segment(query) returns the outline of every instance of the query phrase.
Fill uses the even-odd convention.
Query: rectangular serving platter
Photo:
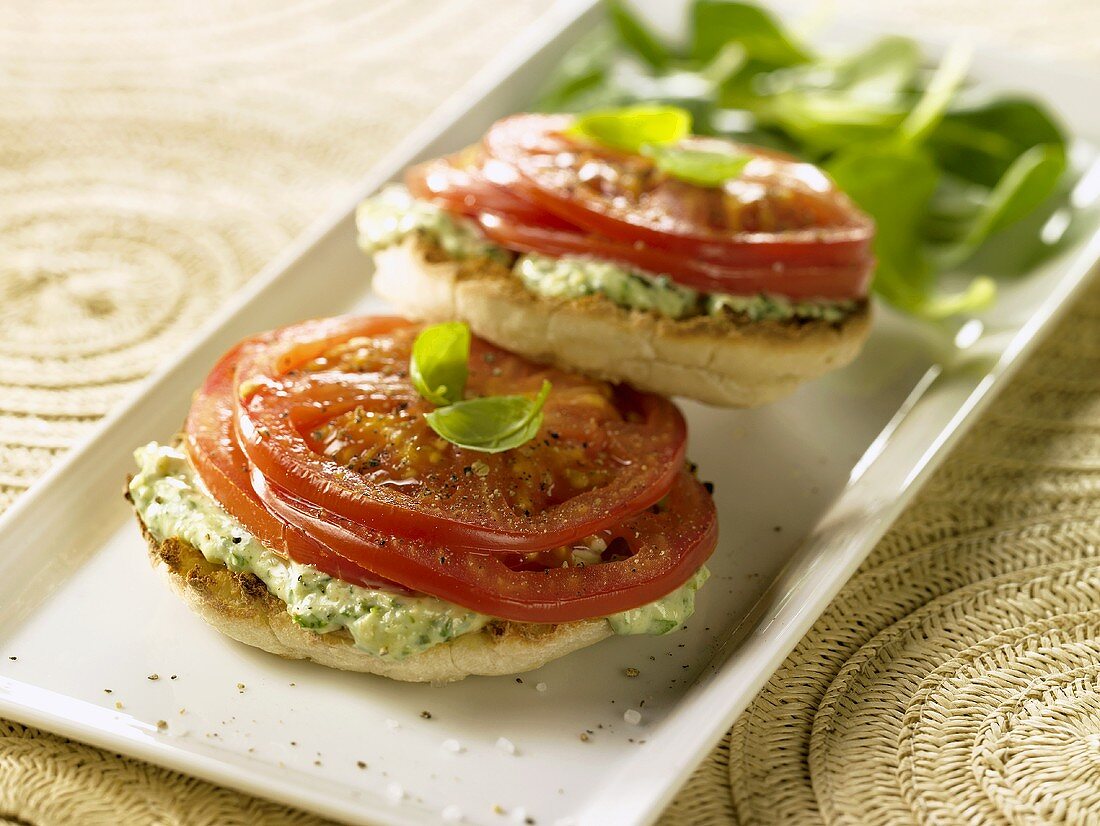
[[[682,632],[659,638],[615,638],[516,679],[473,678],[447,687],[402,684],[278,659],[223,638],[187,610],[153,573],[120,491],[135,446],[176,432],[192,392],[219,354],[244,334],[311,316],[385,309],[368,291],[369,264],[356,248],[351,202],[340,206],[255,279],[134,397],[0,518],[0,715],[347,822],[432,823],[449,807],[467,822],[640,823],[651,821],[814,621],[942,458],[1078,291],[1100,255],[1100,170],[1088,145],[1100,135],[1092,78],[1086,73],[979,51],[974,75],[986,85],[1030,92],[1049,100],[1081,140],[1075,155],[1084,173],[1072,196],[1079,208],[1071,236],[1035,272],[1006,284],[996,306],[979,318],[949,327],[922,325],[881,308],[866,352],[850,367],[760,411],[722,411],[684,403],[691,430],[690,454],[716,486],[722,536],[697,613]],[[559,56],[598,19],[592,1],[558,4],[363,180],[356,201],[414,161],[471,143],[497,117],[524,108]],[[859,42],[890,27],[839,20],[820,37],[826,43]],[[648,9],[654,18],[673,26],[682,4],[653,2]],[[626,709],[641,710],[641,725],[623,722]],[[934,53],[944,44],[934,31],[926,42]],[[515,755],[497,746],[501,736],[515,744]]]

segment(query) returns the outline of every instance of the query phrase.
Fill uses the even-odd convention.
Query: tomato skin
[[[483,214],[478,221],[485,236],[495,243],[513,250],[553,256],[590,256],[657,273],[669,274],[678,284],[705,292],[750,295],[761,293],[779,294],[794,300],[807,299],[846,300],[856,296],[866,295],[873,272],[873,264],[835,266],[777,265],[745,267],[726,267],[707,261],[686,258],[671,252],[649,248],[641,244],[629,245],[597,237],[515,223],[500,215]],[[782,289],[775,287],[781,278]]]
[[[260,351],[276,373],[298,371],[304,358],[330,352],[333,343],[363,333],[398,334],[411,323],[395,318],[363,319],[347,318],[306,323],[250,338],[226,353],[197,393],[184,430],[188,454],[202,482],[218,502],[266,546],[345,581],[370,587],[429,594],[499,618],[524,622],[561,622],[603,616],[657,600],[688,580],[715,548],[717,533],[715,508],[709,494],[683,467],[682,451],[669,457],[672,479],[660,506],[630,511],[599,532],[608,541],[618,538],[631,550],[631,556],[584,567],[563,568],[543,557],[495,541],[476,548],[462,548],[420,536],[401,534],[389,523],[356,521],[334,512],[318,501],[315,490],[283,488],[264,473],[243,448],[238,421],[240,399],[262,396],[263,385],[256,385],[249,370],[242,384],[241,363],[253,363]],[[648,396],[621,389],[629,417],[644,417]],[[591,435],[593,426],[568,416],[561,421],[562,439],[569,425],[583,438]],[[500,381],[511,382],[524,375],[520,367],[502,363]],[[590,449],[602,451],[615,449],[615,433]],[[587,384],[578,379],[575,403],[582,404]],[[661,426],[676,428],[675,420]],[[572,389],[563,381],[565,394]]]
[[[713,502],[703,486],[681,467],[667,496],[667,509],[657,514],[649,508],[617,525],[609,534],[627,541],[635,553],[626,559],[582,567],[557,567],[536,571],[511,569],[495,551],[459,551],[367,528],[320,509],[262,480],[258,490],[265,504],[284,519],[361,564],[418,590],[497,618],[522,622],[549,623],[566,622],[605,616],[656,601],[687,582],[713,552],[717,542],[717,521]]]
[[[313,537],[279,520],[263,505],[251,485],[249,465],[235,437],[233,397],[235,393],[233,368],[245,343],[241,343],[223,356],[195,395],[185,426],[184,444],[190,460],[203,484],[220,505],[267,547],[285,553],[296,562],[313,566],[333,577],[366,587],[380,587],[404,591],[404,587],[384,579],[339,555]]]
[[[483,212],[503,213],[527,224],[565,229],[576,229],[573,225],[514,193],[511,188],[517,183],[511,168],[497,162],[497,182],[490,180],[485,167],[488,162],[491,171],[493,162],[485,159],[479,151],[471,158],[454,156],[432,160],[409,168],[405,175],[405,184],[414,197],[433,202],[450,212],[476,219]]]
[[[729,192],[694,186],[658,173],[649,158],[580,144],[564,135],[572,115],[518,115],[498,121],[485,135],[482,151],[469,151],[412,168],[406,178],[411,192],[452,212],[476,219],[489,239],[513,251],[552,255],[589,255],[669,277],[678,283],[704,291],[745,295],[763,292],[795,299],[855,300],[866,296],[874,266],[872,251],[874,225],[817,168],[780,153],[707,138],[690,138],[683,144],[708,149],[717,145],[754,156],[742,176],[725,187],[731,191],[760,192],[729,214]],[[753,222],[779,223],[778,228],[752,227]],[[606,172],[591,177],[590,166]],[[726,227],[729,219],[747,226]]]
[[[650,506],[666,494],[683,459],[686,446],[686,425],[674,404],[650,394],[621,390],[636,404],[643,421],[636,426],[623,422],[619,429],[627,440],[622,451],[627,458],[642,449],[647,451],[644,460],[618,463],[613,487],[609,483],[572,497],[553,512],[526,517],[467,500],[462,508],[411,502],[393,483],[375,483],[361,474],[345,473],[334,462],[319,455],[299,432],[313,428],[317,420],[359,407],[391,415],[395,409],[421,414],[430,408],[402,377],[369,376],[369,385],[359,385],[338,373],[330,383],[310,383],[299,371],[294,370],[317,353],[324,352],[337,340],[411,327],[411,323],[397,319],[344,320],[324,328],[309,325],[308,335],[321,336],[308,344],[293,343],[296,327],[284,333],[287,340],[244,351],[237,365],[237,385],[254,388],[246,398],[237,398],[236,429],[243,452],[274,486],[291,491],[310,490],[309,499],[327,511],[359,524],[385,525],[388,530],[410,538],[467,548],[534,552],[569,545],[615,524],[631,513]],[[495,465],[504,460],[498,457],[443,447],[461,465],[474,461]],[[556,404],[568,375],[557,371],[550,373],[557,384],[547,405]],[[401,432],[437,440],[425,427]],[[300,373],[291,383],[282,380],[284,373]],[[551,368],[538,368],[535,379]]]

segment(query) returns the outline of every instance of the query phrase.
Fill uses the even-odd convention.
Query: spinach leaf
[[[965,235],[958,242],[938,251],[938,263],[945,268],[957,266],[968,258],[993,234],[1033,212],[1055,192],[1066,168],[1066,157],[1062,147],[1055,145],[1039,145],[1024,151],[1008,169],[981,205],[977,213],[966,225]]]
[[[672,58],[669,50],[649,29],[647,25],[620,0],[609,0],[607,7],[611,21],[622,43],[635,55],[654,69],[664,69]]]
[[[856,146],[839,152],[824,167],[841,189],[874,218],[876,225],[874,251],[879,264],[873,287],[888,301],[913,310],[923,303],[931,287],[931,270],[920,244],[917,230],[939,182],[940,173],[929,153],[918,146],[888,145]]]
[[[748,57],[772,67],[790,66],[809,61],[812,56],[783,30],[773,17],[761,8],[753,4],[721,0],[696,0],[691,11],[692,24],[691,57],[698,61],[710,61],[731,41],[743,47]]]
[[[1045,144],[1064,147],[1066,140],[1063,129],[1045,109],[1033,101],[1018,97],[1007,97],[949,111],[929,137],[929,144],[942,168],[959,177],[987,187],[994,187],[1022,153],[1034,146]]]

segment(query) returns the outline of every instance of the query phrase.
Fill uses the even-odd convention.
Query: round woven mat
[[[725,741],[666,812],[666,822],[768,824],[811,823],[1100,823],[1100,283],[1095,283],[955,451],[740,718]],[[724,773],[726,786],[716,790],[716,778]]]
[[[484,44],[506,42],[547,0],[229,0],[179,0],[142,6],[119,0],[40,0],[0,5],[0,309],[0,506],[2,510],[223,302],[492,54]],[[1098,284],[1059,327],[906,512],[667,810],[662,821],[671,824],[869,822],[1100,822],[1100,290]],[[26,727],[0,721],[0,824],[307,824],[321,821],[294,811]],[[898,25],[929,19],[960,26],[977,39],[1007,38],[1023,51],[1100,62],[1100,5],[1090,0],[1050,0],[1037,16],[1033,0],[907,0],[889,5]],[[882,10],[877,0],[844,0],[857,12]]]

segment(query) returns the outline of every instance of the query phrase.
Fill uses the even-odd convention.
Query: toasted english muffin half
[[[149,533],[139,515],[138,520],[148,545],[150,561],[188,606],[214,628],[233,639],[287,659],[302,659],[342,670],[375,674],[400,681],[439,683],[455,682],[471,675],[498,676],[526,672],[611,636],[611,626],[604,618],[557,624],[533,624],[494,620],[485,627],[399,660],[379,657],[355,647],[351,636],[344,628],[323,634],[298,627],[282,603],[254,574],[235,573],[223,565],[208,561],[196,547],[175,537],[159,541]]]
[[[765,320],[704,316],[675,320],[653,312],[625,309],[600,294],[571,299],[541,296],[527,290],[506,264],[489,258],[455,260],[425,238],[413,235],[397,245],[375,251],[373,289],[408,317],[428,321],[462,320],[468,323],[473,333],[497,345],[537,361],[668,396],[681,396],[723,407],[756,407],[786,396],[803,383],[850,363],[858,354],[870,330],[870,308],[866,300],[838,322],[815,319]]]

